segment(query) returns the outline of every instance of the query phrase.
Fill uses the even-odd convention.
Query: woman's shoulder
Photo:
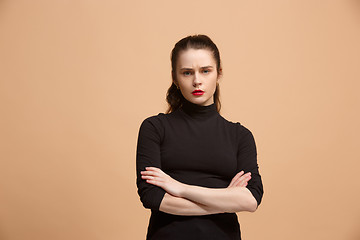
[[[157,125],[162,123],[161,122],[165,116],[167,114],[161,113],[156,114],[158,115],[152,115],[147,117],[143,120],[141,125],[148,124],[153,124]]]
[[[222,116],[220,114],[220,116],[223,120],[233,131],[237,132],[238,135],[243,136],[248,134],[252,134],[250,130],[244,125],[239,121],[232,121],[228,120]]]
[[[160,114],[150,116],[145,118],[142,122],[141,122],[139,130],[141,136],[141,134],[156,136],[160,136],[160,137],[164,135],[164,128],[163,119],[165,116],[165,114],[163,113],[158,113]]]
[[[171,112],[173,113],[159,113],[155,115],[152,115],[146,118],[142,121],[141,125],[152,125],[156,128],[164,128],[165,125],[167,125],[167,122],[172,120],[170,119],[174,117],[175,112]],[[176,116],[175,118],[177,118]]]
[[[159,113],[155,115],[150,116],[146,118],[145,118],[143,122],[159,122],[157,123],[163,122],[169,120],[173,119],[172,118],[176,119],[179,118],[180,110],[178,109],[170,113]]]

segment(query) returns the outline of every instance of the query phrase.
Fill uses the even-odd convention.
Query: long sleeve
[[[251,172],[251,179],[248,183],[247,187],[250,191],[256,200],[258,205],[260,204],[262,199],[263,193],[263,186],[257,162],[257,152],[255,142],[253,135],[250,130],[246,128],[238,123],[238,151],[237,155],[238,165],[237,169],[239,173],[239,171],[244,170],[244,172]]]
[[[141,178],[140,172],[145,170],[145,167],[156,167],[161,168],[160,144],[161,144],[161,124],[158,118],[156,116],[145,119],[142,123],[139,130],[137,146],[136,162],[137,182],[136,180],[139,195],[142,203],[144,207],[154,210],[158,210],[161,202],[164,196],[165,192],[162,188],[149,184]]]
[[[261,179],[258,169],[255,142],[250,131],[241,125],[227,120],[218,113],[215,105],[201,106],[185,101],[180,108],[168,114],[160,114],[145,119],[140,126],[137,145],[136,164],[138,193],[145,208],[152,209],[149,222],[147,239],[165,240],[170,239],[241,239],[240,227],[238,223],[237,216],[234,211],[225,212],[216,210],[215,214],[208,214],[207,209],[215,209],[185,196],[179,200],[187,200],[190,205],[186,206],[182,203],[168,202],[169,194],[164,190],[143,180],[140,173],[147,167],[154,167],[159,168],[175,180],[188,185],[193,185],[192,189],[204,188],[208,191],[225,190],[236,173],[242,170],[246,172],[252,171],[252,179],[248,182],[247,189],[241,189],[246,196],[239,194],[235,196],[232,202],[236,202],[240,199],[240,204],[251,203],[253,207],[255,201],[252,196],[256,199],[256,203],[260,204],[263,193]],[[183,209],[186,214],[182,215],[176,214],[179,207]],[[176,211],[165,211],[165,207],[169,204]],[[199,208],[197,212],[191,212],[191,216],[184,216],[194,209],[194,205]],[[205,199],[215,199],[211,196]],[[201,197],[201,202],[205,198]]]

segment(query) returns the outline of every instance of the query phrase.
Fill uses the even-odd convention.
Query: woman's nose
[[[198,73],[195,73],[194,75],[193,84],[195,88],[197,85],[201,85],[201,80]]]

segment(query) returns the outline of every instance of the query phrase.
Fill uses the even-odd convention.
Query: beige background
[[[187,0],[180,1],[58,0],[48,1],[0,0],[0,240],[95,240],[144,239],[149,213],[142,206],[136,193],[135,178],[135,154],[139,124],[147,117],[166,110],[165,93],[170,84],[170,52],[175,42],[189,34],[202,33],[209,35],[217,44],[222,54],[224,76],[221,82],[222,115],[232,121],[238,121],[253,131],[258,147],[258,156],[265,192],[262,204],[256,213],[238,213],[244,239],[330,239],[359,240],[360,236],[359,126],[360,34],[360,2],[355,0],[322,1],[318,0],[233,1]]]

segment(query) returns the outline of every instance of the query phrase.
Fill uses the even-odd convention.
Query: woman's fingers
[[[141,175],[144,176],[161,176],[161,174],[153,171],[141,171]]]
[[[142,179],[154,179],[155,177],[154,176],[146,175],[142,175],[142,177],[141,175]]]
[[[240,186],[244,187],[248,185],[248,183],[251,179],[251,175],[248,176],[241,181],[239,185]]]
[[[238,180],[241,176],[241,174],[242,176],[244,172],[242,171],[241,171],[235,175],[232,180],[228,187],[233,187],[234,185]]]
[[[244,175],[242,176],[244,177],[240,178],[239,179],[236,183],[236,185],[242,185],[249,181],[251,178],[251,173],[248,173]]]
[[[251,179],[251,173],[246,173],[248,174],[245,174],[234,183],[234,187],[235,186],[245,187],[250,179]]]
[[[243,173],[243,171],[242,171],[236,175],[231,182],[229,186],[230,187],[243,187],[247,186],[248,181],[251,179],[251,172],[249,172],[245,174],[240,174],[241,172]]]
[[[161,187],[163,187],[164,182],[165,184],[165,180],[164,176],[159,175],[159,177],[157,174],[153,174],[153,172],[144,171],[142,174],[141,178],[145,180],[147,181],[145,182]]]
[[[242,175],[244,174],[244,171],[241,171],[235,175],[232,180],[228,187],[232,187],[234,184],[241,176]]]
[[[146,166],[145,171],[141,171],[141,178],[145,180],[146,180],[147,183],[158,186],[162,188],[168,193],[174,196],[176,196],[180,197],[183,187],[184,189],[183,184],[177,181],[165,173],[160,169],[155,167],[147,167]]]
[[[162,170],[158,168],[154,167],[145,167],[146,170],[149,171],[162,172]]]
[[[146,169],[145,167],[146,171],[141,171],[142,176],[148,175],[157,176],[165,175],[163,171],[161,171],[161,169],[153,167],[146,167]]]
[[[144,168],[146,169],[145,171],[141,171],[141,178],[154,185],[161,186],[162,183],[165,182],[168,176],[160,169],[155,167],[148,167]]]

